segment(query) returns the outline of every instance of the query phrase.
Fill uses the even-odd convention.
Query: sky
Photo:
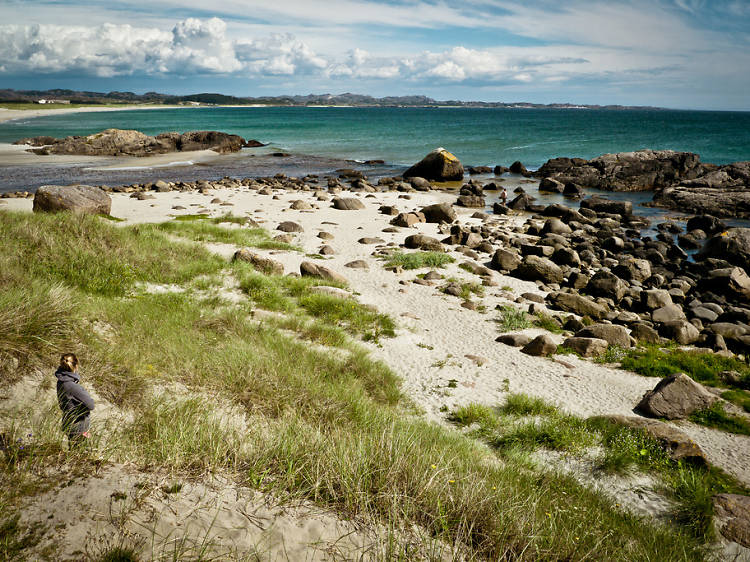
[[[642,0],[620,1],[564,0],[388,0],[292,0],[260,1],[228,0],[0,0],[0,88],[29,89],[68,88],[78,90],[189,93],[214,92],[240,96],[297,95],[352,92],[373,95],[426,95],[439,100],[473,100],[511,102],[645,105],[691,109],[750,110],[750,0]]]

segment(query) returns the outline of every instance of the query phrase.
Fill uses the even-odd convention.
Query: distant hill
[[[422,95],[404,96],[389,96],[378,98],[367,95],[347,93],[337,95],[327,94],[319,94],[260,97],[238,97],[215,93],[202,93],[180,96],[151,92],[143,94],[115,91],[107,93],[62,89],[40,90],[23,90],[1,89],[0,94],[0,103],[28,103],[47,98],[68,100],[72,103],[93,104],[134,103],[189,104],[212,105],[261,105],[284,106],[324,106],[328,105],[362,107],[485,107],[512,108],[570,108],[615,110],[638,109],[658,110],[663,108],[636,106],[606,105],[587,105],[566,103],[540,104],[525,102],[493,102],[446,100],[440,101]]]

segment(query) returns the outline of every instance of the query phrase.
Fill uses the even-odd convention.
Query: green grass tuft
[[[409,270],[427,267],[434,268],[441,268],[450,263],[456,262],[454,258],[442,252],[427,251],[423,252],[414,252],[410,253],[394,252],[387,256],[385,263],[385,267],[393,267],[400,266],[404,269]]]
[[[547,403],[543,399],[536,397],[532,397],[523,393],[515,393],[507,395],[505,404],[499,408],[501,413],[519,416],[538,415],[550,415],[557,413],[557,408]]]
[[[692,413],[688,418],[694,422],[709,427],[720,429],[727,432],[744,435],[750,435],[750,424],[746,419],[726,412],[723,404],[717,402],[709,408]]]
[[[505,305],[500,310],[500,315],[497,321],[499,332],[507,332],[521,330],[528,328],[532,326],[531,320],[526,312],[510,305]]]

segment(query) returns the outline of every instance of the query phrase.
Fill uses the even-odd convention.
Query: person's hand
[[[90,439],[90,435],[89,431],[84,431],[86,432],[81,433],[81,436],[88,439],[89,437]]]

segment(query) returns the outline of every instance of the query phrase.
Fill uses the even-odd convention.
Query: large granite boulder
[[[732,228],[711,238],[705,243],[704,247],[696,257],[698,259],[716,258],[724,260],[732,264],[742,268],[746,271],[750,271],[750,228]]]
[[[694,412],[708,408],[717,401],[718,397],[707,390],[701,385],[683,373],[678,373],[662,379],[651,391],[646,393],[636,407],[636,409],[652,417],[660,417],[668,419],[684,419]]]
[[[606,351],[609,345],[606,340],[598,338],[578,337],[573,337],[565,339],[562,345],[565,347],[574,351],[583,357],[598,357]]]
[[[445,252],[444,248],[442,244],[438,239],[422,234],[415,234],[407,237],[404,242],[404,247],[412,249],[419,249],[428,251]]]
[[[459,181],[463,179],[464,169],[460,161],[452,154],[445,149],[441,147],[432,151],[428,154],[419,162],[408,169],[402,174],[404,178],[408,178],[416,176],[435,181]]]
[[[715,512],[717,520],[717,525],[722,535],[728,539],[745,547],[750,549],[750,496],[735,494],[722,493],[717,495],[713,499]]]
[[[713,188],[705,188],[679,185],[681,186],[666,187],[656,192],[651,205],[692,213],[704,213],[720,217],[728,218],[732,217],[746,219],[750,218],[750,191],[749,187]]]
[[[617,215],[624,217],[632,215],[633,209],[631,201],[616,201],[598,196],[593,196],[580,202],[580,209],[589,209],[599,213],[605,213]]]
[[[546,357],[554,354],[557,350],[557,345],[553,339],[547,334],[543,334],[538,336],[522,347],[521,352],[528,355]]]
[[[490,266],[495,269],[509,272],[515,270],[521,262],[521,258],[514,252],[501,248],[496,250],[492,257]]]
[[[513,271],[513,275],[524,280],[535,281],[539,280],[548,283],[562,283],[564,276],[562,269],[549,259],[538,256],[530,255],[525,257],[523,262]]]
[[[253,252],[246,247],[235,252],[233,256],[233,261],[243,261],[251,264],[256,269],[266,274],[283,275],[284,271],[284,267],[280,262]]]
[[[626,348],[631,347],[631,342],[629,334],[626,328],[620,325],[599,323],[584,328],[575,333],[575,338],[594,338],[606,340],[610,345],[614,345]]]
[[[85,214],[110,214],[111,208],[111,198],[102,190],[96,186],[80,185],[61,186],[57,185],[45,185],[39,187],[34,195],[33,206],[33,212],[46,212],[69,211]]]
[[[308,276],[319,277],[327,280],[344,284],[347,284],[347,279],[343,276],[327,267],[308,261],[303,261],[300,265],[300,274],[303,276]]]
[[[44,155],[51,154],[61,154],[103,156],[134,156],[138,157],[179,151],[212,150],[222,153],[239,151],[246,143],[242,137],[217,131],[191,131],[183,134],[175,133],[163,133],[153,137],[135,130],[124,130],[112,128],[86,136],[72,136],[60,139],[55,139],[48,137],[39,137],[19,140],[16,144],[30,144],[41,148],[30,149],[31,152]]]
[[[456,220],[457,216],[456,212],[452,205],[448,203],[440,203],[427,206],[421,209],[421,211],[424,215],[426,222],[431,223],[438,223],[442,222],[451,223]]]
[[[361,200],[355,197],[341,198],[343,197],[338,197],[333,199],[333,208],[340,210],[360,210],[365,208],[365,206]]]
[[[704,167],[700,162],[698,154],[666,150],[642,150],[638,151],[603,155],[588,161],[577,159],[558,158],[546,163],[535,173],[539,177],[550,177],[564,184],[571,182],[579,185],[613,191],[643,191],[673,185],[682,180],[694,179],[704,173]]]
[[[707,461],[702,450],[688,435],[669,424],[656,420],[633,416],[610,415],[606,416],[598,416],[590,419],[603,419],[624,426],[642,430],[649,436],[655,439],[674,461],[684,460],[699,465],[706,465]]]
[[[576,293],[560,292],[552,292],[547,295],[547,300],[553,308],[583,316],[588,316],[594,319],[598,320],[604,317],[608,311],[607,307],[595,302],[591,299]]]

